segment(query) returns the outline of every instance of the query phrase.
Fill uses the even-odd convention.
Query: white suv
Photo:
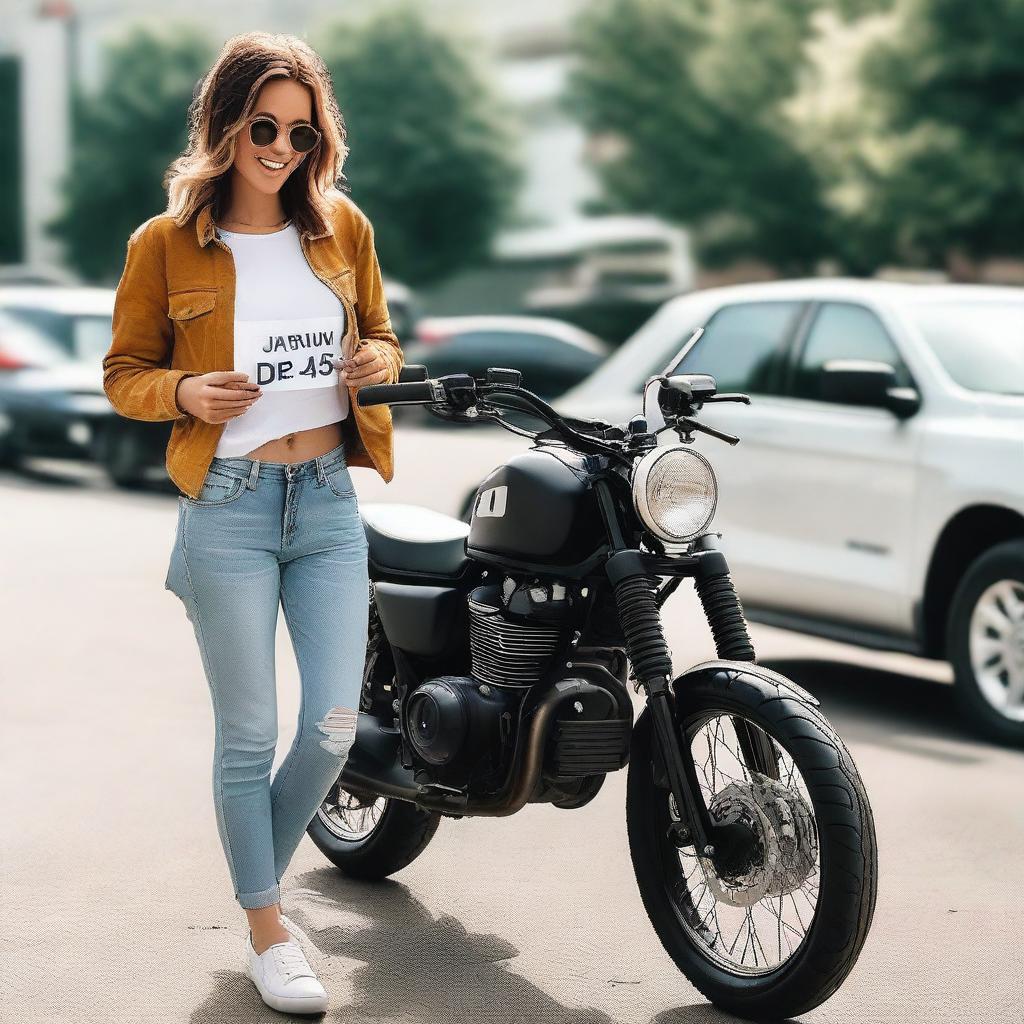
[[[1000,738],[1024,742],[1024,289],[956,285],[916,285],[845,279],[810,279],[710,289],[670,300],[596,372],[555,403],[560,412],[623,422],[638,412],[647,378],[661,372],[702,372],[714,375],[720,392],[746,392],[752,403],[707,405],[699,420],[741,438],[736,446],[697,433],[695,444],[711,459],[721,493],[712,529],[720,531],[744,609],[751,620],[862,645],[951,661],[960,700],[973,721]],[[688,347],[690,332],[703,324],[705,335]],[[659,435],[663,443],[679,443],[673,431]]]

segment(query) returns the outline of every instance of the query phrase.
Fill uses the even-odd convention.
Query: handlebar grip
[[[433,387],[429,381],[411,381],[402,383],[368,385],[356,390],[356,401],[362,407],[383,404],[427,403],[436,401]]]

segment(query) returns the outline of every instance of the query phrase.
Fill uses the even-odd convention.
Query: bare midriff
[[[343,438],[341,420],[324,426],[297,431],[269,441],[247,453],[244,457],[265,462],[291,463],[305,461],[327,453],[342,443]]]

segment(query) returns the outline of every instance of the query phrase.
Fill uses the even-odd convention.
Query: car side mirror
[[[888,409],[901,419],[914,415],[920,407],[920,394],[915,388],[898,386],[896,372],[892,365],[881,361],[836,359],[825,362],[820,372],[820,396],[822,400],[842,404],[879,407]]]

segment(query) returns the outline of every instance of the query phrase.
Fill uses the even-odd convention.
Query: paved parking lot
[[[285,1018],[263,1005],[242,967],[245,918],[235,903],[215,826],[209,784],[213,740],[211,707],[194,637],[178,599],[162,588],[177,514],[173,493],[119,494],[91,471],[39,460],[21,473],[0,473],[0,624],[0,795],[0,899],[6,912],[0,973],[0,1020],[40,1022],[135,1021],[250,1022]],[[347,882],[305,838],[285,878],[284,908],[306,932],[333,1004],[328,1021],[468,1024],[487,1021],[690,1024],[733,1019],[710,1008],[670,963],[644,916],[625,845],[624,772],[611,777],[594,802],[573,813],[533,804],[511,819],[446,819],[425,855],[385,884]],[[943,665],[874,653],[754,625],[758,658],[814,691],[845,737],[865,778],[878,826],[881,871],[877,915],[860,963],[837,996],[801,1020],[834,1024],[956,1021],[1020,1022],[1024,1001],[1022,863],[1024,844],[1024,754],[983,743],[961,731]],[[691,589],[683,586],[666,605],[676,671],[715,653]],[[278,632],[279,759],[290,744],[297,707],[298,675],[282,618]],[[370,470],[352,469],[361,500],[424,501],[421,471],[403,476],[400,451],[396,480],[386,487]]]

